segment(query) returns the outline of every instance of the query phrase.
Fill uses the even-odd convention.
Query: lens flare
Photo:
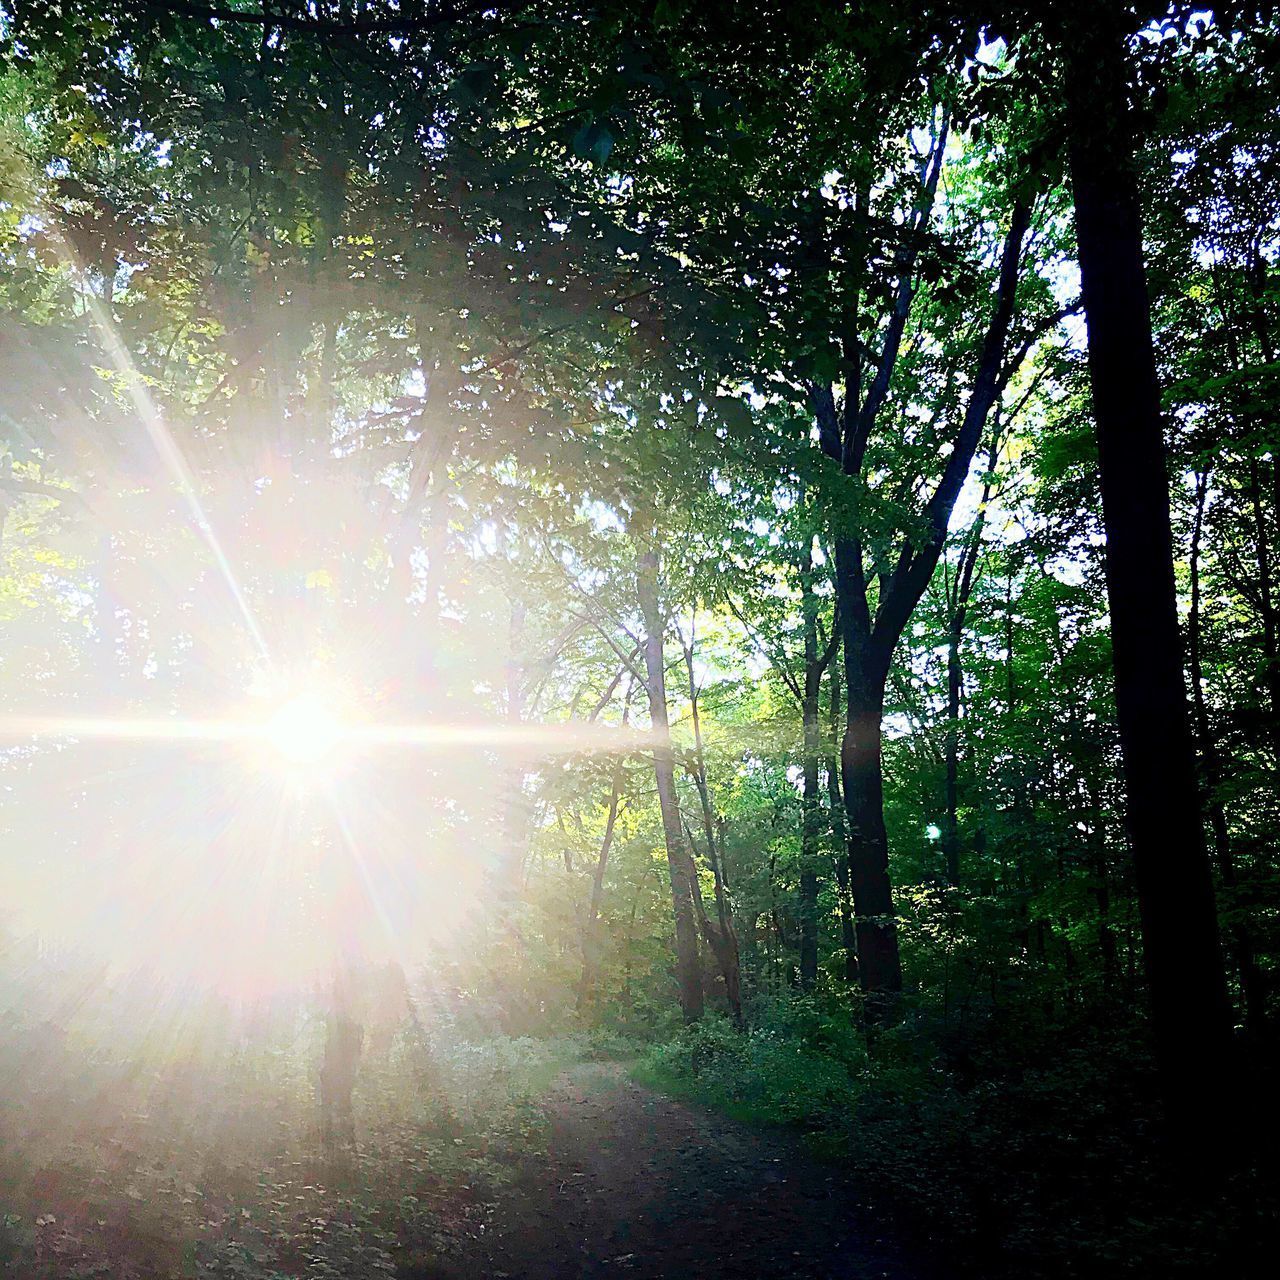
[[[295,765],[315,765],[330,757],[347,737],[346,726],[334,707],[319,694],[307,693],[296,696],[281,706],[265,724],[264,738],[285,762]]]

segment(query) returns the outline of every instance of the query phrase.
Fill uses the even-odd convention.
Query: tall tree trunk
[[[860,982],[866,995],[867,1017],[872,1026],[890,1019],[902,989],[902,974],[892,890],[889,874],[887,834],[884,822],[881,732],[888,660],[859,650],[846,633],[845,642],[846,725],[841,750],[841,770],[847,824],[851,894],[856,911],[855,928]]]
[[[645,549],[637,557],[637,595],[645,627],[644,656],[653,745],[654,772],[665,839],[672,896],[676,946],[676,967],[682,1012],[687,1022],[697,1021],[703,1013],[704,1000],[698,948],[690,857],[685,847],[674,774],[674,760],[669,729],[664,652],[664,624],[658,592],[659,564],[657,550]]]
[[[1166,465],[1145,273],[1124,59],[1123,6],[1094,5],[1071,26],[1067,52],[1070,161],[1099,453],[1117,707],[1156,1048],[1170,1111],[1184,1124],[1202,1119],[1222,1077],[1229,1032],[1229,1012],[1219,948],[1212,879],[1201,823],[1178,628]]]

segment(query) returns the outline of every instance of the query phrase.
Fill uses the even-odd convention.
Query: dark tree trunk
[[[644,656],[651,725],[654,736],[653,755],[655,777],[667,853],[674,915],[677,977],[682,1011],[687,1022],[697,1021],[703,1013],[704,1001],[691,877],[692,861],[685,847],[674,774],[674,761],[669,729],[664,654],[664,626],[658,592],[658,557],[656,551],[646,549],[637,559],[637,595],[645,626]]]
[[[1184,1122],[1204,1113],[1224,1064],[1229,1022],[1211,875],[1201,823],[1177,618],[1167,475],[1126,94],[1123,29],[1109,20],[1107,6],[1098,4],[1069,33],[1067,80],[1071,170],[1099,452],[1117,708],[1156,1046],[1170,1109]]]
[[[867,998],[867,1016],[872,1025],[890,1019],[902,989],[902,974],[888,860],[887,832],[884,824],[881,731],[887,663],[847,646],[845,665],[846,695],[846,727],[841,749],[841,770],[848,835],[851,896],[856,910],[855,928],[860,979]]]

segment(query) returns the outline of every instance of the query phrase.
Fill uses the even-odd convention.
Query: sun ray
[[[651,748],[655,740],[650,730],[598,724],[564,723],[513,725],[479,721],[364,724],[346,724],[337,719],[324,728],[334,739],[332,746],[353,749],[415,748],[433,750],[467,747],[542,753],[623,752]],[[16,743],[32,739],[115,740],[187,742],[236,742],[276,744],[283,737],[277,715],[266,719],[29,715],[13,714],[0,716],[0,742]]]
[[[194,476],[126,347],[119,337],[113,320],[97,295],[90,289],[84,289],[83,296],[90,319],[118,376],[122,379],[134,410],[162,464],[179,488],[199,535],[205,541],[228,590],[261,657],[270,670],[274,664],[265,637],[212,523],[201,501]],[[58,255],[69,270],[83,277],[84,270],[54,211],[45,206],[40,208],[40,215]]]
[[[11,714],[0,716],[0,742],[16,743],[30,739],[116,740],[181,742],[188,741],[231,741],[262,732],[262,728],[243,721],[224,719],[192,719],[114,716],[63,716]]]
[[[126,384],[131,402],[151,442],[167,471],[179,487],[197,529],[210,551],[230,593],[260,654],[270,668],[272,661],[266,640],[212,523],[200,499],[195,480],[183,455],[146,388],[129,354],[115,331],[114,324],[97,298],[90,293],[88,301],[89,312],[117,371]]]
[[[399,963],[403,963],[399,936],[369,868],[362,849],[353,832],[347,816],[336,796],[331,796],[331,807],[336,826],[351,862],[356,868],[366,899],[371,907],[389,950]]]

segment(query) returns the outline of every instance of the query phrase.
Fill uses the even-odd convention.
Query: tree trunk
[[[884,822],[881,733],[887,662],[859,652],[845,640],[846,724],[841,753],[841,769],[847,827],[851,893],[856,914],[855,924],[860,982],[866,995],[867,1019],[872,1026],[892,1019],[902,987],[902,974],[888,862],[887,834]]]
[[[707,912],[699,881],[695,854],[696,846],[692,832],[686,825],[688,873],[695,916],[704,938],[716,960],[725,984],[726,1001],[735,1026],[741,1029],[745,1026],[741,995],[741,979],[739,950],[736,932],[731,919],[723,907],[718,908],[720,923],[713,921]],[[714,849],[711,856],[713,870],[719,865]],[[714,871],[719,886],[719,871]],[[722,901],[718,893],[717,902]]]
[[[637,595],[645,626],[644,656],[651,725],[654,738],[653,752],[654,770],[668,861],[675,928],[677,977],[682,1011],[687,1023],[701,1018],[704,1003],[690,871],[691,860],[685,848],[674,775],[674,758],[670,739],[664,659],[664,625],[658,595],[659,562],[656,550],[645,550],[637,558]]]
[[[1125,83],[1124,31],[1099,3],[1073,27],[1069,37],[1067,84],[1071,172],[1099,452],[1117,708],[1156,1049],[1170,1112],[1182,1122],[1202,1119],[1222,1074],[1230,1026],[1211,877],[1200,817],[1177,618],[1168,486]]]

